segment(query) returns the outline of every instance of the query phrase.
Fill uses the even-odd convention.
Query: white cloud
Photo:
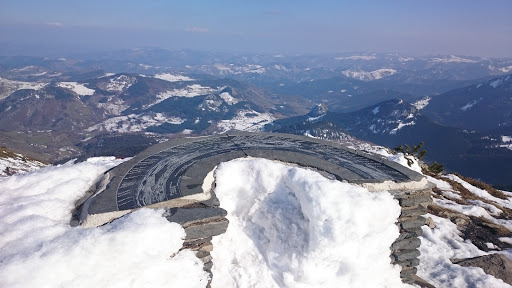
[[[200,27],[192,27],[185,29],[186,32],[197,33],[208,33],[210,32],[208,28]]]

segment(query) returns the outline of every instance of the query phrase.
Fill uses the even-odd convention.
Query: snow
[[[410,158],[413,162],[414,163],[409,166],[406,158],[405,158],[403,153],[398,153],[394,154],[387,148],[386,148],[379,146],[370,146],[364,145],[364,150],[367,151],[383,156],[388,160],[394,162],[395,162],[403,166],[415,171],[419,173],[421,173],[421,168],[416,158],[411,157],[407,157]]]
[[[503,82],[503,78],[498,78],[500,79],[497,79],[489,83],[489,87],[490,86],[494,88],[496,88]]]
[[[220,97],[229,105],[237,104],[238,102],[238,100],[231,95],[231,94],[227,92],[223,92],[219,94],[219,98]]]
[[[356,79],[369,81],[376,80],[393,75],[397,72],[395,69],[377,69],[379,70],[370,71],[370,72],[365,71],[361,71],[345,70],[341,72],[344,76]]]
[[[8,172],[12,173],[14,172],[19,174],[21,173],[25,173],[30,171],[34,171],[43,167],[48,166],[40,161],[28,159],[20,154],[11,152],[4,149],[0,147],[0,176],[7,176],[7,167],[10,171]]]
[[[195,80],[191,78],[186,76],[180,75],[176,75],[168,73],[159,73],[161,74],[157,74],[153,77],[155,78],[171,82],[189,81],[193,81]]]
[[[57,83],[57,86],[60,87],[72,90],[72,91],[81,96],[92,95],[96,92],[95,91],[94,89],[90,89],[84,86],[84,84],[80,84],[76,82],[61,82]]]
[[[333,58],[336,60],[367,60],[365,61],[373,60],[377,59],[377,57],[372,55],[371,56],[359,55],[353,55],[355,56],[341,57]]]
[[[0,238],[0,287],[165,287],[205,287],[208,275],[202,270],[202,263],[190,250],[178,251],[182,246],[185,231],[178,224],[169,222],[162,216],[163,210],[142,209],[101,227],[95,228],[70,227],[69,222],[74,204],[105,171],[122,162],[111,157],[91,158],[85,162],[77,164],[67,164],[45,168],[27,174],[0,179],[0,230],[2,234]]]
[[[512,150],[512,136],[501,136],[501,142],[504,143],[496,146],[497,147],[505,148],[511,150]],[[486,136],[487,137],[482,137],[482,139],[490,139],[490,137]],[[496,139],[492,139],[490,140],[496,141]]]
[[[314,122],[319,120],[323,118],[325,118],[323,117],[327,114],[324,114],[319,116],[313,117],[308,117],[307,121],[310,122]]]
[[[508,72],[512,71],[512,65],[509,66],[500,68],[499,69],[500,71],[504,73],[508,73]]]
[[[478,63],[478,61],[473,60],[459,57],[452,55],[449,56],[444,58],[433,58],[431,61],[435,63]]]
[[[511,198],[507,199],[503,199],[495,197],[488,193],[487,191],[473,186],[467,182],[461,179],[457,176],[452,174],[442,176],[448,179],[450,179],[459,183],[464,187],[477,196],[482,198],[488,200],[492,201],[502,206],[507,208],[512,209],[512,200]],[[512,226],[512,221],[511,224]]]
[[[486,253],[480,250],[469,241],[465,241],[461,238],[456,225],[447,219],[428,214],[434,221],[436,228],[431,229],[426,226],[422,226],[423,234],[420,238],[422,243],[420,249],[420,264],[418,267],[418,276],[437,287],[512,287],[501,280],[487,274],[480,268],[472,267],[463,267],[452,263],[449,259],[456,258],[467,258],[485,255]]]
[[[14,92],[18,90],[26,89],[35,90],[39,90],[45,87],[49,83],[37,82],[27,82],[11,80],[0,77],[0,100],[1,100],[7,97]]]
[[[110,81],[106,88],[109,91],[122,91],[125,89],[129,88],[136,80],[135,78],[124,75],[123,75],[118,76],[118,77],[110,79]]]
[[[220,133],[224,133],[231,130],[246,131],[252,132],[261,131],[264,125],[272,122],[274,119],[272,115],[268,113],[260,113],[253,110],[240,110],[237,114],[233,119],[227,120],[222,120],[217,123],[217,127],[220,129]]]
[[[199,84],[192,84],[180,89],[176,89],[170,90],[163,92],[158,93],[156,96],[157,100],[151,104],[143,106],[144,110],[145,109],[152,106],[157,104],[169,98],[174,97],[193,97],[210,94],[210,93],[214,93],[225,88],[226,87],[220,87],[214,88],[202,86]]]
[[[119,98],[118,98],[111,102],[102,103],[98,102],[96,107],[104,109],[108,114],[115,115],[120,115],[121,113],[122,112],[128,108],[129,108],[129,106],[125,104],[123,100]],[[109,97],[109,101],[111,101],[113,97]]]
[[[325,178],[316,172],[263,159],[247,158],[220,164],[216,172],[216,194],[223,208],[227,210],[230,224],[226,233],[215,237],[212,242],[215,248],[211,253],[214,260],[212,287],[406,287],[399,279],[400,268],[389,263],[389,247],[398,235],[398,228],[394,223],[401,212],[398,203],[388,192],[369,193],[365,188]],[[366,214],[360,211],[373,211]]]
[[[480,101],[478,100],[473,100],[471,101],[462,107],[461,106],[460,110],[465,111],[466,111],[471,108]]]
[[[161,113],[150,113],[146,114],[132,114],[125,116],[112,117],[98,124],[92,126],[86,129],[86,130],[90,132],[95,131],[105,131],[112,132],[127,133],[145,131],[148,127],[157,126],[165,123],[176,124],[182,124],[185,120],[178,117],[173,116],[169,117]]]
[[[379,113],[380,106],[378,106],[372,110],[372,111],[375,116],[378,112]]]
[[[396,134],[396,132],[404,127],[408,126],[412,126],[416,124],[415,121],[412,121],[407,123],[403,123],[399,121],[398,126],[395,128],[391,130],[389,134],[392,135]]]
[[[431,98],[432,97],[428,96],[424,98],[415,102],[412,104],[417,110],[421,110],[425,108],[428,105]]]

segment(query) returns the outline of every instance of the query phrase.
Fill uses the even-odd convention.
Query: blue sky
[[[463,55],[512,57],[512,0],[475,1],[467,0],[396,1],[392,0],[354,1],[265,1],[227,1],[129,1],[67,0],[50,1],[24,0],[1,0],[0,5],[0,42],[23,48],[56,51],[81,51],[119,48],[158,47],[173,49],[189,48],[203,50],[280,53],[329,53],[358,51],[393,52],[416,55],[459,54]]]

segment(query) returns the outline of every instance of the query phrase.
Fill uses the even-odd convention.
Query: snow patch
[[[399,278],[400,267],[389,263],[389,248],[399,233],[395,223],[400,213],[398,202],[387,192],[370,193],[365,188],[325,178],[318,173],[301,168],[290,166],[264,159],[249,159],[236,160],[220,164],[216,172],[216,194],[223,208],[227,210],[230,223],[226,233],[215,237],[212,242],[215,248],[211,253],[214,259],[212,287],[408,287]],[[368,271],[372,271],[372,276],[368,278]],[[372,211],[372,213],[361,213],[361,211]]]
[[[254,132],[257,131],[261,131],[264,125],[271,123],[274,119],[272,115],[268,113],[261,113],[251,110],[241,110],[233,119],[227,120],[222,120],[217,123],[217,127],[220,129],[220,133],[224,133],[231,130],[246,131]]]
[[[223,92],[219,94],[219,98],[220,97],[229,105],[237,104],[238,102],[238,100],[231,95],[231,94],[227,92]]]
[[[378,112],[379,113],[380,106],[377,107],[372,110],[372,111],[375,116]]]
[[[196,80],[189,77],[181,75],[176,75],[168,73],[159,73],[161,74],[157,74],[153,77],[155,78],[171,82],[189,81],[193,81]]]
[[[157,104],[169,98],[174,97],[193,97],[210,94],[210,93],[214,93],[225,88],[225,87],[218,88],[205,87],[198,84],[193,84],[181,89],[175,89],[163,92],[158,93],[156,96],[157,100],[153,103],[142,107],[145,109],[152,106]]]
[[[393,75],[397,72],[395,69],[379,69],[377,70],[371,71],[369,72],[365,71],[361,71],[345,70],[341,72],[344,76],[356,79],[361,80],[369,81],[376,80]]]
[[[486,253],[480,250],[469,241],[465,241],[461,238],[456,225],[447,219],[428,214],[427,217],[431,217],[436,225],[436,228],[431,229],[426,226],[422,226],[423,233],[420,237],[421,241],[420,252],[420,264],[418,267],[418,276],[437,287],[510,287],[501,280],[485,273],[481,268],[473,267],[463,267],[452,263],[449,259],[456,258],[461,259],[485,255]]]
[[[431,97],[429,96],[426,97],[411,104],[418,110],[421,110],[425,108],[429,103],[431,99]]]
[[[88,88],[82,84],[75,82],[60,82],[56,84],[59,87],[69,89],[81,96],[93,95],[96,91],[93,89]]]
[[[7,97],[17,90],[27,89],[34,90],[39,90],[45,87],[49,83],[35,82],[27,82],[11,80],[0,77],[0,100],[1,100]]]
[[[377,59],[377,57],[373,55],[368,56],[362,55],[353,55],[355,56],[341,57],[337,57],[333,59],[338,60],[367,60],[365,61],[373,60]]]
[[[391,130],[389,134],[392,135],[396,134],[396,132],[406,126],[411,126],[416,124],[415,121],[410,121],[412,122],[406,123],[399,122],[397,127]]]
[[[489,87],[490,86],[494,88],[496,88],[503,82],[503,78],[498,78],[500,79],[497,79],[489,83]]]
[[[472,100],[472,101],[468,103],[462,107],[461,106],[460,110],[465,111],[466,111],[471,108],[481,100]]]
[[[95,131],[103,131],[125,133],[137,132],[144,131],[148,128],[154,126],[158,126],[165,123],[174,124],[179,125],[186,121],[178,117],[168,117],[161,113],[157,113],[153,114],[143,114],[135,115],[137,114],[132,114],[125,116],[113,117],[106,120],[98,124],[91,126],[85,130],[90,132]]]
[[[137,79],[124,75],[120,75],[120,76],[110,79],[110,83],[107,85],[106,89],[109,91],[122,91],[125,89],[129,88],[136,80]]]
[[[431,61],[435,63],[477,63],[479,62],[471,59],[463,58],[452,55],[449,56],[444,58],[433,58]]]

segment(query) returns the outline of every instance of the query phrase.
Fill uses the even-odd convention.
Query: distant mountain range
[[[130,156],[153,143],[181,135],[221,133],[230,130],[257,131],[264,126],[273,131],[304,134],[341,141],[361,139],[392,147],[402,144],[415,145],[424,140],[428,160],[443,162],[447,168],[498,184],[512,182],[510,172],[512,91],[512,59],[493,59],[457,56],[409,57],[395,54],[347,53],[327,56],[235,54],[191,51],[187,50],[173,51],[161,49],[137,49],[116,51],[99,55],[82,55],[73,58],[13,57],[0,57],[0,144],[32,157],[53,162],[78,157],[102,155]]]
[[[448,170],[457,171],[474,178],[480,178],[493,184],[512,184],[512,128],[510,115],[512,108],[509,79],[512,77],[508,75],[476,85],[448,92],[444,94],[421,100],[412,104],[400,99],[387,100],[353,112],[344,113],[334,112],[326,112],[315,117],[307,115],[277,120],[264,127],[269,131],[299,134],[306,134],[325,139],[337,140],[352,136],[367,141],[390,147],[406,144],[410,146],[425,142],[424,148],[428,151],[425,158],[429,161],[443,162]],[[482,99],[478,110],[466,104],[471,102],[475,89],[480,89]],[[450,115],[450,118],[434,118],[429,115]],[[466,100],[462,100],[464,95],[468,96]],[[456,98],[460,102],[454,104]],[[508,101],[499,100],[508,98]],[[423,113],[428,108],[428,113]]]

